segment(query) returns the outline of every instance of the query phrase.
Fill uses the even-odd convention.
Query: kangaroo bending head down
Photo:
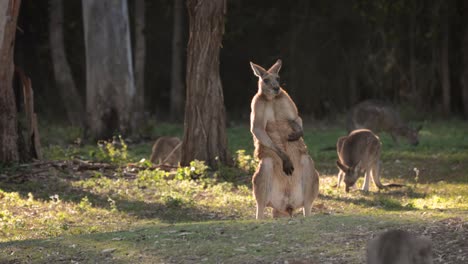
[[[376,133],[384,131],[390,134],[395,144],[399,145],[399,138],[405,138],[410,145],[417,146],[419,143],[419,131],[421,130],[422,126],[415,128],[410,127],[407,123],[403,121],[398,112],[392,105],[378,100],[366,100],[357,104],[351,108],[347,115],[347,120],[346,124],[348,133],[354,130],[364,128],[369,129]]]
[[[340,170],[338,176],[338,187],[339,187],[344,175],[345,189],[347,193],[359,178],[359,173],[361,170],[365,171],[365,180],[362,188],[364,191],[368,191],[371,174],[375,183],[379,189],[384,187],[383,186],[380,181],[380,161],[381,143],[379,138],[371,131],[367,129],[359,129],[351,132],[348,136],[340,137],[337,142],[337,152],[338,156],[337,165]]]
[[[279,60],[267,70],[256,64],[250,63],[254,75],[258,77],[258,91],[252,100],[251,107],[251,132],[254,138],[255,150],[255,155],[260,161],[259,166],[253,177],[254,194],[257,201],[257,219],[263,218],[263,211],[266,206],[273,207],[273,216],[292,215],[292,211],[297,208],[303,207],[304,215],[310,215],[312,201],[318,196],[318,175],[313,162],[307,152],[307,148],[303,140],[302,120],[299,116],[296,106],[285,90],[280,87],[279,71],[283,62]]]
[[[362,191],[369,191],[370,177],[372,177],[374,182],[379,189],[390,187],[400,187],[405,186],[400,184],[388,184],[384,185],[381,183],[380,166],[381,142],[378,136],[374,134],[371,130],[365,129],[359,129],[351,132],[348,136],[340,137],[337,142],[337,149],[338,159],[336,163],[339,169],[337,187],[339,187],[341,182],[344,178],[346,193],[355,184],[359,177],[359,173],[364,170],[365,176],[364,183],[362,187]]]

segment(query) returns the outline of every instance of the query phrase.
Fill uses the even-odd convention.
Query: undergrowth
[[[222,246],[218,253],[226,259],[231,259],[231,251],[251,259],[270,260],[276,249],[289,256],[288,250],[298,250],[294,243],[304,243],[304,239],[314,240],[313,236],[304,235],[311,228],[325,237],[332,236],[336,243],[340,239],[331,235],[337,229],[355,222],[368,221],[376,229],[408,223],[428,223],[449,218],[468,220],[468,124],[451,121],[426,124],[421,132],[421,144],[417,148],[404,144],[396,146],[388,135],[383,134],[382,176],[384,183],[391,182],[405,184],[404,188],[379,191],[373,186],[368,194],[355,189],[348,193],[335,187],[337,169],[335,165],[336,151],[326,149],[335,144],[337,137],[344,134],[344,130],[337,128],[320,129],[306,127],[304,137],[320,175],[320,196],[314,203],[313,216],[304,222],[307,228],[298,233],[299,238],[288,238],[288,225],[300,225],[302,217],[299,210],[291,220],[254,222],[255,200],[252,194],[251,177],[259,163],[253,156],[252,139],[247,127],[235,127],[228,130],[230,148],[234,158],[235,167],[219,166],[218,170],[212,170],[202,161],[192,161],[189,166],[167,171],[152,168],[147,160],[150,154],[152,142],[131,143],[118,136],[110,141],[102,141],[97,144],[78,144],[79,133],[65,133],[63,127],[57,133],[68,136],[61,142],[46,133],[45,156],[50,160],[78,160],[115,164],[121,172],[109,175],[100,170],[84,171],[58,166],[45,166],[38,168],[26,165],[0,167],[0,242],[8,242],[35,239],[46,239],[67,235],[73,236],[61,254],[77,256],[72,244],[80,244],[86,234],[97,236],[85,239],[102,251],[114,247],[131,254],[142,255],[142,263],[164,262],[170,259],[188,262],[217,261],[209,251],[214,249],[203,242],[215,237]],[[156,244],[166,251],[155,250],[157,256],[133,249],[132,243],[145,244],[133,231],[143,229],[153,237],[147,239],[153,249]],[[200,245],[190,244],[190,248],[202,256],[192,261],[170,246],[191,241],[191,236]],[[155,138],[160,135],[180,135],[182,126],[163,125],[152,132]],[[254,242],[259,235],[265,239],[268,234],[286,240],[277,244]],[[137,163],[142,168],[129,176],[130,169],[125,168],[128,163]],[[331,256],[338,253],[318,246],[309,252],[326,252]],[[231,249],[224,241],[225,233],[228,240],[250,242],[233,244]],[[109,239],[107,234],[113,234],[108,245],[97,246],[102,239]],[[344,229],[351,237],[364,230]],[[362,256],[353,253],[351,263],[358,263]],[[335,221],[336,229],[319,228]],[[174,235],[181,235],[176,244],[167,239]],[[107,263],[107,257],[100,256],[102,263]],[[281,247],[283,243],[292,243],[290,247]],[[262,234],[254,230],[267,228]],[[359,188],[362,183],[362,178],[356,183]],[[271,247],[273,251],[268,251],[263,247]],[[353,252],[350,245],[346,252]],[[134,241],[128,245],[122,242]]]

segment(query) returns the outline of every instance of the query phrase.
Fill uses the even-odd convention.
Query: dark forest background
[[[250,111],[250,100],[257,90],[256,81],[249,66],[249,60],[267,67],[280,58],[284,61],[281,73],[283,86],[294,99],[302,115],[320,119],[329,118],[344,112],[352,105],[364,99],[377,98],[414,107],[420,114],[468,117],[468,93],[463,81],[468,53],[467,2],[463,1],[417,0],[412,1],[366,0],[338,0],[332,1],[230,0],[228,2],[220,59],[220,72],[227,115],[229,120],[247,119]],[[54,81],[49,42],[49,1],[30,1],[22,1],[18,24],[19,30],[16,37],[15,62],[31,77],[36,99],[36,111],[51,119],[66,120],[63,103]],[[174,1],[159,0],[145,2],[146,25],[144,29],[146,40],[145,85],[145,112],[162,120],[170,116],[171,64]],[[85,99],[86,72],[81,0],[68,0],[64,2],[64,33],[66,53],[78,90]],[[183,21],[183,43],[188,41],[188,17],[184,4]],[[133,1],[129,1],[129,12],[131,24],[135,17]]]

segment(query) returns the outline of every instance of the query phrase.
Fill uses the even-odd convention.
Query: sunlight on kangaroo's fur
[[[287,92],[280,87],[279,73],[282,63],[279,59],[270,69],[266,70],[262,67],[251,62],[251,67],[254,73],[258,78],[258,91],[252,100],[251,107],[251,132],[253,136],[255,148],[255,155],[260,161],[259,165],[252,178],[254,195],[257,203],[256,219],[264,218],[264,208],[268,206],[273,208],[273,217],[291,215],[296,208],[303,208],[304,217],[310,215],[312,203],[318,195],[319,187],[318,173],[315,169],[314,163],[309,154],[303,139],[302,119],[299,117],[297,108]]]

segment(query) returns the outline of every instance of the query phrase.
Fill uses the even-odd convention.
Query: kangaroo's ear
[[[279,70],[280,70],[282,65],[282,62],[279,58],[274,65],[270,67],[270,69],[268,71],[269,73],[273,73],[278,74]]]
[[[262,67],[254,63],[250,62],[251,67],[254,73],[254,75],[261,78],[266,75],[267,71]]]
[[[337,167],[344,172],[347,172],[349,168],[349,167],[343,164],[338,160],[336,162]]]

